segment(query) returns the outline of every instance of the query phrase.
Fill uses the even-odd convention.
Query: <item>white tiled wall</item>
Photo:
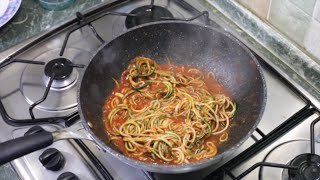
[[[303,44],[307,51],[308,51],[311,53],[319,59],[320,55],[320,23],[314,20],[313,20],[310,25],[305,35],[304,41]]]
[[[311,21],[310,15],[306,14],[303,10],[292,3],[289,1],[295,1],[293,0],[272,0],[269,11],[269,15],[267,19],[272,25],[278,29],[283,33],[291,38],[296,42],[300,44],[302,44],[303,43],[305,34],[308,29],[310,25]]]
[[[260,18],[265,19],[267,16],[269,8],[269,1],[271,0],[238,0],[238,2],[239,2],[245,6],[259,16]]]
[[[236,0],[241,4],[254,13],[263,20],[265,21],[293,41],[298,44],[301,48],[305,50],[312,56],[320,60],[320,0]]]
[[[316,5],[315,3],[315,7],[313,13],[313,18],[320,23],[320,0],[317,0]]]
[[[307,14],[311,16],[316,2],[318,0],[290,0],[291,3],[295,5],[295,6],[299,8]]]

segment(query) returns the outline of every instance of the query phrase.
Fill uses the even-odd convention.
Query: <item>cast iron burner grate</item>
[[[44,73],[49,80],[42,98],[30,105],[29,112],[31,118],[19,119],[12,118],[7,112],[0,98],[0,114],[5,122],[13,126],[19,126],[65,122],[66,127],[71,125],[80,119],[78,111],[77,111],[65,116],[57,116],[36,118],[33,113],[33,109],[38,105],[45,101],[54,81],[64,80],[72,76],[73,68],[84,68],[84,65],[80,64],[73,64],[69,59],[61,57],[64,55],[70,35],[75,31],[85,26],[88,26],[96,38],[103,44],[105,42],[95,29],[95,28],[91,23],[105,16],[110,15],[133,17],[139,16],[137,14],[133,14],[120,12],[112,12],[108,11],[96,16],[91,16],[98,11],[100,12],[104,11],[107,7],[121,3],[124,1],[116,1],[115,3],[111,3],[103,6],[94,11],[88,13],[84,15],[78,12],[76,13],[77,19],[72,21],[78,24],[70,28],[67,32],[59,54],[60,57],[54,59],[46,63],[42,61],[34,60],[17,59],[16,57],[25,50],[34,46],[54,34],[69,26],[73,22],[67,23],[39,38],[17,51],[0,63],[0,70],[1,70],[11,64],[16,63],[21,63],[39,65],[46,65],[44,69]],[[206,11],[200,12],[196,10],[186,2],[178,0],[174,1],[181,3],[180,5],[185,8],[188,7],[189,11],[197,13],[191,13],[195,16],[184,19],[174,18],[171,12],[162,7],[154,6],[154,0],[150,0],[152,5],[138,8],[137,12],[143,16],[147,15],[147,17],[132,20],[141,24],[160,20],[169,20],[192,21],[203,16],[203,21],[207,26],[209,23],[209,13]],[[79,140],[74,140],[92,161],[103,177],[103,179],[113,179],[109,173],[101,163],[84,143]],[[149,179],[154,179],[149,176],[148,175]]]
[[[300,167],[297,169],[289,169],[289,176],[290,180],[319,180],[320,178],[320,156],[315,154],[301,154],[293,159],[290,163],[290,165]]]
[[[52,86],[54,80],[63,80],[72,74],[74,68],[84,68],[84,65],[80,64],[74,64],[69,60],[63,57],[70,35],[75,31],[85,26],[89,26],[89,27],[98,40],[103,44],[105,42],[95,29],[91,23],[105,16],[109,15],[126,16],[130,19],[130,18],[139,16],[143,16],[142,20],[138,18],[133,20],[139,23],[146,23],[150,20],[150,16],[145,17],[145,15],[143,14],[152,15],[151,17],[164,20],[173,20],[190,21],[194,20],[203,16],[205,24],[209,24],[209,13],[206,11],[200,12],[196,15],[190,18],[182,19],[174,18],[173,16],[167,9],[154,5],[154,0],[151,0],[151,4],[148,6],[143,6],[132,11],[139,13],[139,14],[126,13],[120,12],[110,12],[108,11],[98,16],[94,17],[89,17],[89,13],[85,16],[78,12],[76,13],[77,19],[78,24],[72,28],[68,30],[64,39],[59,55],[60,57],[54,59],[49,62],[45,67],[44,73],[49,78],[44,94],[41,98],[29,106],[29,113],[32,119],[15,119],[9,116],[0,99],[0,113],[4,119],[7,123],[16,126],[29,124],[48,123],[52,123],[57,122],[66,117],[57,117],[39,118],[35,118],[33,110],[36,106],[45,101]],[[45,62],[29,60],[19,59],[10,56],[6,59],[0,63],[0,69],[1,69],[13,63],[24,63],[29,64],[44,65]],[[40,38],[39,39],[25,48],[30,47],[44,39]],[[14,53],[18,54],[19,52]]]
[[[142,6],[135,9],[130,12],[130,14],[136,14],[136,16],[128,16],[125,21],[125,27],[129,29],[138,25],[163,20],[164,16],[166,18],[173,18],[173,16],[171,12],[165,8],[158,6],[154,6],[150,7],[150,5],[146,5],[148,6]]]
[[[289,130],[298,125],[301,120],[298,116],[304,117],[308,117],[314,113],[319,111],[313,108],[310,108],[310,102],[306,106],[295,114],[296,118],[291,119],[295,121],[290,121],[290,117],[286,122],[279,126],[267,135],[262,134],[263,138],[253,145],[247,149],[225,164],[217,170],[209,175],[205,178],[206,180],[213,179],[222,179],[226,174],[234,180],[238,180],[242,179],[251,172],[255,169],[259,167],[267,167],[280,168],[288,170],[288,176],[290,180],[320,180],[320,156],[315,153],[315,134],[314,132],[315,126],[320,120],[320,116],[311,122],[310,127],[310,140],[311,152],[301,154],[292,159],[289,164],[283,164],[267,162],[259,162],[253,165],[237,177],[232,174],[231,170],[248,158],[251,157],[262,149],[265,148],[267,143],[263,143],[266,141],[272,142],[278,135],[279,131],[286,129]],[[296,121],[294,126],[292,123]],[[303,114],[299,115],[301,111]]]

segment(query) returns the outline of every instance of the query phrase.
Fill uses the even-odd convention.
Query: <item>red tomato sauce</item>
[[[205,83],[205,88],[212,94],[223,94],[228,95],[229,93],[216,81],[212,75],[206,72],[201,71],[197,69],[183,65],[159,64],[157,66],[157,70],[170,71],[174,73],[181,73],[181,74],[193,77],[202,77],[202,79]],[[117,93],[122,93],[123,89],[130,89],[131,85],[127,77],[129,73],[127,69],[122,75],[118,86],[116,86],[111,95],[106,99],[103,111],[104,115],[104,119],[106,119],[112,108],[111,100],[115,98]],[[123,139],[121,137],[111,141],[119,148],[119,150],[128,156],[135,159],[146,162],[162,164],[175,164],[173,161],[169,162],[164,161],[160,159],[152,159],[148,154],[143,154],[139,156],[135,156],[130,153],[126,151]],[[132,108],[140,110],[149,105],[152,100],[142,96],[136,97],[129,95],[130,98],[137,98],[136,103],[138,104],[132,105]],[[219,139],[221,135],[212,135],[206,139],[205,138],[205,143],[210,141],[214,143],[218,148],[219,144]],[[144,88],[148,91],[158,91],[166,87],[162,84],[157,85],[149,85]],[[114,119],[114,125],[119,127],[127,120],[116,115]],[[181,116],[171,119],[176,123],[184,123],[186,117]],[[108,122],[104,124],[109,134],[112,134],[113,129]],[[194,158],[190,158],[188,162],[193,162],[200,161]]]

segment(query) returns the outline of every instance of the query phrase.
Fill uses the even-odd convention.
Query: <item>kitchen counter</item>
[[[23,0],[20,8],[17,13],[7,24],[0,28],[0,52],[1,52],[19,43],[24,41],[37,34],[47,31],[56,27],[75,17],[75,14],[77,11],[82,12],[86,11],[86,10],[104,2],[108,2],[108,0],[75,0],[75,3],[68,8],[60,11],[50,11],[45,9],[40,6],[37,0]]]

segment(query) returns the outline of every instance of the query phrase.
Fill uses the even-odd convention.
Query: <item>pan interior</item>
[[[230,93],[232,98],[238,105],[237,113],[233,119],[234,123],[229,132],[229,138],[227,142],[223,143],[219,146],[219,154],[223,153],[237,144],[248,134],[257,123],[262,112],[265,99],[265,95],[264,82],[256,63],[250,53],[237,42],[224,33],[214,29],[190,23],[179,23],[158,23],[134,29],[120,36],[106,45],[96,54],[87,68],[82,80],[79,96],[80,106],[84,118],[93,125],[92,130],[95,135],[108,146],[117,151],[118,151],[108,140],[102,119],[102,109],[105,99],[112,92],[114,85],[112,78],[119,79],[122,73],[127,67],[130,61],[137,56],[144,56],[149,57],[155,60],[159,63],[166,63],[169,57],[175,64],[182,64],[200,68],[205,71],[214,73],[218,82],[224,86]]]

